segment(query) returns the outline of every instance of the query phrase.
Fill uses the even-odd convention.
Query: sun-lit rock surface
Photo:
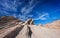
[[[26,20],[28,21],[22,22],[22,21],[10,16],[4,16],[0,18],[1,22],[0,20],[0,38],[60,38],[60,20],[54,21],[51,23],[49,23],[45,25],[40,24],[38,25],[34,25],[33,20],[31,19]]]
[[[27,26],[29,25],[33,25],[33,20],[31,19],[29,19],[22,24],[23,25],[25,26],[23,28],[16,37],[17,38],[31,38],[31,32],[29,27]]]
[[[46,24],[46,27],[58,29],[60,29],[60,20],[56,20],[58,21],[55,21],[51,23]]]
[[[31,30],[32,30],[32,34],[31,38],[60,38],[60,29],[56,29],[43,27],[34,26],[30,26]]]

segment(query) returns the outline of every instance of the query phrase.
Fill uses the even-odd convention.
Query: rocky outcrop
[[[32,33],[29,27],[27,26],[29,25],[33,25],[33,20],[32,19],[26,20],[28,21],[23,22],[19,20],[14,18],[14,17],[9,16],[9,18],[7,15],[6,17],[2,17],[1,20],[2,24],[1,25],[0,23],[1,27],[0,32],[0,37],[2,38],[16,38],[14,37],[18,38],[17,37],[21,38],[19,37],[24,38],[30,38],[31,37],[31,33]],[[2,25],[5,27],[2,28]],[[12,18],[13,18],[13,19],[12,20]],[[2,22],[2,20],[3,20],[3,21]],[[3,24],[4,22],[4,25]],[[6,25],[5,26],[5,24],[6,24]],[[11,26],[11,24],[12,24],[12,25]],[[9,29],[10,29],[10,30],[9,31]],[[18,35],[18,33],[19,33],[19,34]],[[1,36],[2,36],[3,37],[1,37]]]
[[[45,25],[47,26],[41,26],[41,23],[40,26],[35,26],[37,25],[28,26],[30,27],[32,31],[32,35],[31,38],[60,38],[60,24],[59,26],[60,22],[59,20],[53,22],[51,23]]]
[[[15,18],[11,16],[4,16],[0,17],[0,29],[7,28],[15,26],[20,22],[22,22],[20,20]]]
[[[46,24],[46,27],[51,28],[60,29],[60,20],[56,20],[58,21],[55,21],[51,23]]]
[[[60,38],[60,20],[55,21],[51,23],[49,23],[44,26],[42,24],[36,25],[34,25],[33,20],[34,19],[28,19],[27,21],[23,22],[22,21],[10,16],[8,16],[4,17],[6,16],[0,18],[1,21],[0,22],[0,28],[1,26],[0,33],[0,38]],[[4,26],[3,28],[1,27]]]
[[[31,30],[29,26],[29,25],[33,25],[33,20],[31,19],[29,19],[22,24],[24,27],[23,28],[16,37],[17,38],[31,38],[32,31]]]

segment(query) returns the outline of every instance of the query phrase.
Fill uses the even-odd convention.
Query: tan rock
[[[55,21],[51,23],[49,23],[44,26],[41,24],[37,25],[39,26],[35,25],[34,26],[33,19],[28,19],[27,21],[23,22],[17,19],[14,19],[16,18],[9,16],[11,17],[6,17],[4,16],[2,17],[1,17],[0,21],[1,19],[0,23],[0,27],[4,27],[2,29],[0,29],[0,38],[60,38],[60,20]],[[4,26],[3,25],[4,23]],[[7,29],[7,27],[8,27],[8,28]]]
[[[60,20],[56,20],[58,21],[55,21],[51,23],[46,24],[46,27],[51,28],[60,29]]]

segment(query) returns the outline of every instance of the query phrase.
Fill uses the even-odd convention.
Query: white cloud
[[[49,18],[49,14],[47,13],[45,13],[41,15],[37,18],[34,18],[34,20],[47,20]]]
[[[47,13],[44,14],[39,17],[41,20],[47,20],[45,19],[49,18],[49,14]]]
[[[18,17],[19,19],[23,21],[27,20],[27,19],[32,17],[34,15],[23,15],[19,14]],[[18,16],[16,15],[15,15],[13,16]]]
[[[29,5],[24,6],[23,8],[21,9],[21,12],[22,14],[27,14],[31,12],[37,3],[33,4],[33,0],[32,0],[29,2]],[[33,5],[32,5],[33,4]]]
[[[29,2],[30,6],[33,4],[33,0],[32,0]]]
[[[10,0],[6,0],[8,1],[3,2],[5,3],[1,2],[1,5],[5,8],[1,8],[6,11],[8,10],[11,11],[15,11],[13,12],[17,11],[17,6],[19,6],[23,3],[16,0],[12,1]]]
[[[29,6],[25,6],[27,7],[23,7],[21,10],[21,11],[23,14],[27,14],[31,12],[34,7],[34,6],[29,7],[31,6]]]
[[[24,15],[20,15],[19,13],[18,17],[20,20],[25,21],[27,19],[29,18]]]
[[[23,7],[22,6],[21,13],[23,14],[18,16],[20,16],[20,19],[24,19],[25,20],[25,19],[28,19],[29,17],[33,17],[33,15],[30,15],[29,13],[31,12],[36,5],[37,3],[34,4],[33,3],[34,0],[29,1],[29,5],[27,5]],[[28,15],[29,14],[29,15]]]
[[[10,3],[4,2],[6,3],[2,3],[2,5],[4,8],[2,9],[6,10],[10,10],[9,9],[17,11],[16,10],[15,5],[13,8],[12,5],[8,4]]]
[[[33,15],[28,15],[28,17],[33,17]]]
[[[18,16],[15,14],[12,15],[16,18]]]
[[[9,13],[5,11],[1,10],[0,9],[0,14],[8,15]]]

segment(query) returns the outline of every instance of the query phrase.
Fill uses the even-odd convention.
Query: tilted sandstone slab
[[[16,37],[17,38],[31,38],[31,33],[32,33],[29,27],[27,26],[32,25],[33,25],[33,23],[32,19],[27,19],[29,20],[25,21],[26,22],[21,25],[25,26],[23,28]]]
[[[26,24],[16,37],[17,38],[30,38],[28,35],[29,30],[28,29],[27,25]]]
[[[6,29],[6,31],[0,34],[0,38],[3,38],[12,31],[18,26],[16,26],[11,28]]]

